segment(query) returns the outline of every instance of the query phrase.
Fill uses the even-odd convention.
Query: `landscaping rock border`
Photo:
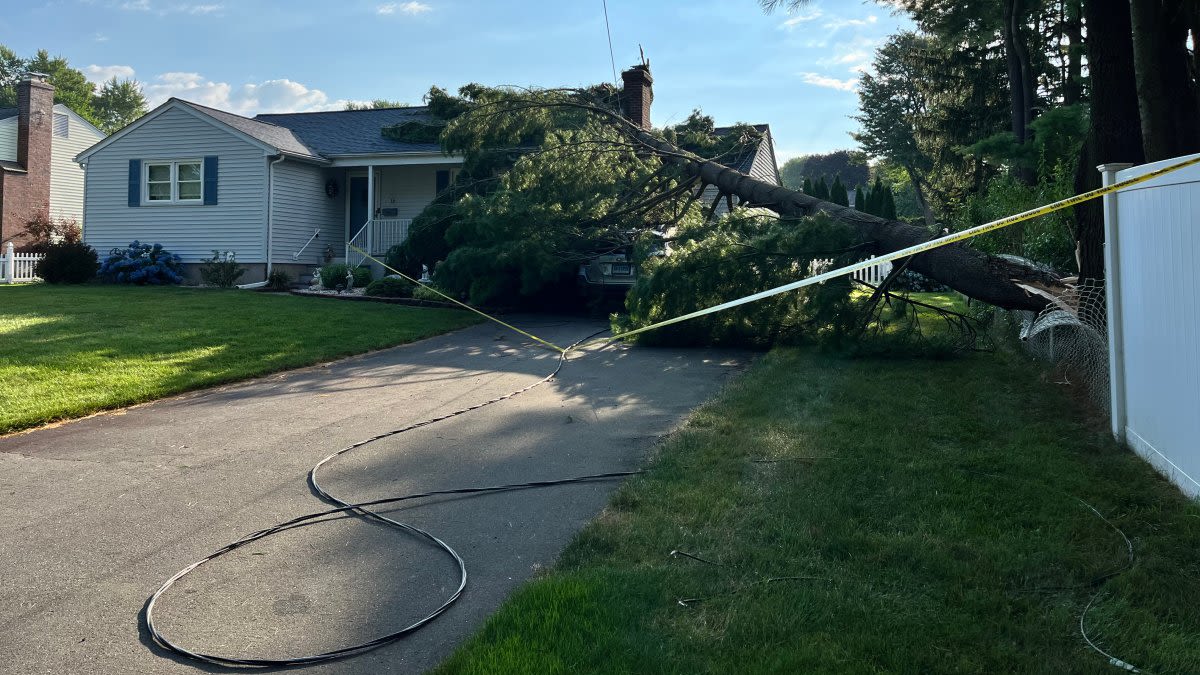
[[[460,306],[446,302],[423,300],[412,298],[394,298],[374,296],[368,296],[364,294],[348,293],[340,293],[325,291],[290,290],[290,294],[298,296],[328,298],[349,301],[366,301],[402,305],[424,307],[440,308],[463,309]]]

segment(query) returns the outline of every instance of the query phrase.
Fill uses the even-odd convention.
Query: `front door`
[[[350,220],[348,237],[352,237],[359,232],[366,223],[369,217],[368,210],[368,177],[350,177],[349,182],[349,212]]]

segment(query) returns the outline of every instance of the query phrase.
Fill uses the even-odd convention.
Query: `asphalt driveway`
[[[411,345],[127,409],[0,439],[0,673],[182,673],[213,669],[171,657],[150,643],[139,618],[148,595],[177,570],[246,533],[325,507],[304,484],[308,468],[331,451],[365,437],[491,398],[534,382],[552,370],[557,357],[506,329],[486,324]],[[744,353],[616,347],[574,355],[557,379],[520,397],[361,448],[338,460],[321,473],[324,487],[351,502],[421,491],[546,479],[637,468],[653,445],[748,361]],[[165,634],[190,648],[236,656],[277,657],[309,654],[354,644],[405,626],[441,603],[457,584],[457,570],[445,555],[405,534],[357,519],[343,519],[283,533],[217,560],[177,584],[155,613]],[[464,558],[471,576],[465,596],[447,613],[414,635],[365,655],[304,669],[316,673],[420,672],[436,664],[477,627],[518,584],[551,563],[576,530],[601,511],[616,481],[414,503],[388,513],[447,540]],[[515,322],[561,345],[599,329],[594,321],[516,317]]]

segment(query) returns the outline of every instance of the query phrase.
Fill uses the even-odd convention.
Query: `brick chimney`
[[[622,73],[623,86],[622,99],[623,110],[626,117],[635,124],[646,130],[651,129],[650,112],[653,96],[652,85],[653,81],[648,63],[636,65]]]
[[[54,87],[46,81],[47,75],[30,72],[17,86],[18,121],[17,126],[17,168],[0,169],[0,244],[14,239],[28,221],[38,214],[49,216]]]

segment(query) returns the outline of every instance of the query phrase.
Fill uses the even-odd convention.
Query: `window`
[[[145,161],[144,180],[144,198],[146,203],[201,203],[203,199],[203,162],[199,160],[182,160],[178,161]]]
[[[69,119],[66,114],[56,113],[53,116],[53,136],[61,138],[69,138]]]

